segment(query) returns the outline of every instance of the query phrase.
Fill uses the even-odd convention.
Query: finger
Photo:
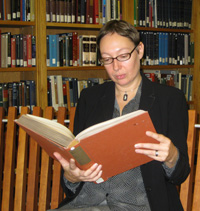
[[[91,182],[95,182],[94,181],[96,182],[99,178],[101,178],[102,173],[103,171],[102,170],[100,171],[99,172],[96,176],[96,177],[93,178],[87,181]]]
[[[160,144],[156,144],[146,143],[137,143],[139,144],[135,144],[135,147],[136,149],[141,148],[153,150],[161,150],[160,147],[161,149],[160,145],[161,146]]]
[[[155,159],[153,160],[163,161],[165,160],[167,153],[162,151],[154,150],[148,150],[140,149],[136,149],[135,152],[141,154],[143,154],[149,157]]]
[[[73,171],[73,169],[74,171],[77,167],[75,163],[75,160],[74,159],[70,159],[69,165],[69,169]]]
[[[146,131],[146,135],[152,138],[158,140],[156,141],[162,142],[166,140],[166,137],[161,134],[155,133],[156,132]]]
[[[93,164],[88,170],[84,171],[83,170],[83,175],[81,176],[85,177],[89,177],[96,176],[96,175],[100,170],[102,166],[97,164],[97,163]]]
[[[59,161],[63,168],[68,167],[69,166],[69,162],[62,157],[58,152],[54,152],[53,154],[58,161]]]

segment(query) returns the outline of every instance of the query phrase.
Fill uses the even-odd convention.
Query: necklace
[[[128,99],[128,95],[126,90],[125,93],[123,96],[123,101],[127,101]]]

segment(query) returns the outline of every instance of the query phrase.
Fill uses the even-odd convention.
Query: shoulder
[[[80,97],[88,98],[92,98],[93,99],[101,97],[108,94],[109,93],[113,93],[114,89],[114,83],[111,81],[107,82],[103,82],[105,83],[97,85],[87,88],[86,88],[81,91],[81,95]]]
[[[152,89],[156,96],[162,98],[168,99],[171,98],[169,99],[175,98],[173,99],[181,98],[185,98],[185,96],[182,90],[179,89],[175,87],[162,84],[150,81],[146,76],[143,76],[143,82],[145,87],[149,90],[149,89],[151,90]]]

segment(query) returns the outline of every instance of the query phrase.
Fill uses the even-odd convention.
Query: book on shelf
[[[16,38],[12,37],[11,40],[11,67],[15,67],[16,65]]]
[[[48,0],[50,1],[49,4],[50,18],[50,22],[56,22],[56,12],[55,8],[56,8],[55,4],[55,0]]]
[[[96,35],[90,35],[89,38],[89,65],[92,66],[96,66],[97,54],[97,48],[96,39]]]
[[[50,66],[52,67],[56,67],[57,65],[57,36],[59,35],[47,35],[49,38],[49,56]]]
[[[96,181],[97,184],[105,181],[111,177],[151,161],[152,159],[144,155],[136,153],[134,145],[137,143],[158,143],[155,139],[151,138],[146,135],[146,131],[151,131],[156,132],[148,112],[140,110],[134,112],[97,124],[86,129],[80,133],[75,137],[68,128],[56,122],[44,118],[31,115],[23,115],[14,122],[24,129],[52,158],[56,159],[53,154],[54,152],[58,152],[68,161],[72,158],[74,158],[77,166],[81,169],[86,170],[95,163],[102,164],[102,173],[101,178]]]
[[[81,0],[76,0],[76,23],[81,23]]]
[[[23,35],[23,67],[27,67],[27,39],[26,35]]]
[[[31,45],[32,53],[31,51],[32,56],[32,60],[31,63],[34,68],[36,65],[36,36],[32,35],[31,41]]]
[[[1,67],[6,68],[8,67],[8,34],[6,33],[1,33]]]

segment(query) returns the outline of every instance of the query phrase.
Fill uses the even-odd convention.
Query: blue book
[[[159,65],[162,65],[162,34],[163,33],[159,32]]]
[[[106,22],[106,0],[102,0],[102,24],[105,24]]]
[[[35,81],[33,80],[27,80],[27,84],[29,84],[30,98],[30,110],[31,114],[33,111],[33,107],[37,106],[36,105],[36,88]]]
[[[49,35],[49,55],[50,67],[56,67],[57,65],[57,36],[59,35]]]
[[[165,50],[164,48],[165,52],[165,65],[168,65],[168,33],[165,33]]]
[[[22,0],[22,21],[26,21],[26,0]]]

